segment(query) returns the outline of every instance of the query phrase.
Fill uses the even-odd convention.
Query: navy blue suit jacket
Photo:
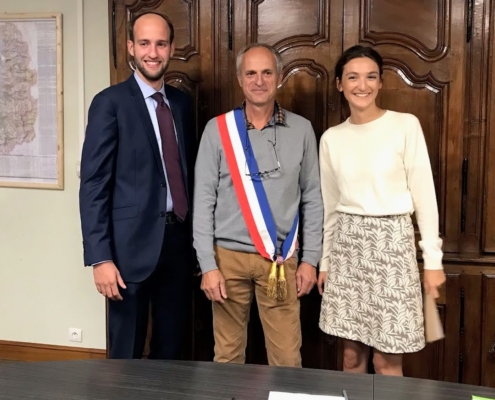
[[[156,137],[144,98],[133,75],[126,81],[107,88],[95,96],[89,109],[88,122],[81,160],[81,175],[79,199],[84,251],[84,262],[86,266],[107,260],[113,260],[125,282],[141,282],[149,276],[157,265],[164,238],[167,206],[166,182]],[[190,211],[192,207],[192,196],[194,161],[196,154],[194,115],[190,96],[167,84],[165,90],[175,122],[182,168]]]

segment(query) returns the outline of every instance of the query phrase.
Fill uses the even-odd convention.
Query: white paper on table
[[[337,396],[317,395],[313,395],[298,393],[274,392],[270,391],[268,400],[345,400],[344,396]]]

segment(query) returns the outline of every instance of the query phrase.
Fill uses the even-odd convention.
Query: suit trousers
[[[270,270],[271,262],[256,253],[247,253],[228,250],[217,246],[215,249],[217,265],[225,280],[227,298],[223,304],[213,302],[213,321],[215,345],[214,350],[215,354],[214,361],[221,362],[244,363],[247,340],[247,328],[252,299],[255,295],[264,333],[268,359],[269,364],[275,366],[286,366],[301,367],[300,349],[301,345],[300,303],[297,297],[296,280],[297,258],[291,258],[284,263],[288,290],[286,299],[281,301],[267,296],[267,284]]]
[[[108,301],[108,322],[110,358],[128,359],[142,357],[146,341],[149,313],[149,309],[151,305],[152,330],[148,359],[177,359],[181,358],[183,340],[187,318],[190,314],[190,304],[192,280],[190,223],[177,221],[166,226],[162,250],[156,268],[148,278],[142,282],[137,283],[125,282],[127,289],[119,288],[123,301]]]

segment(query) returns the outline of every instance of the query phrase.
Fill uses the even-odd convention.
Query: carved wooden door
[[[444,252],[457,252],[459,248],[459,236],[461,228],[461,184],[465,99],[465,65],[467,57],[466,36],[466,0],[346,0],[344,12],[344,48],[357,44],[372,45],[384,58],[385,63],[384,82],[378,101],[383,108],[412,113],[420,119],[425,134],[433,170],[440,215],[440,230],[444,243]]]
[[[342,22],[343,0],[226,0],[226,14],[232,16],[228,31],[230,58],[230,79],[235,82],[229,95],[227,109],[240,104],[243,99],[242,91],[237,83],[235,67],[235,58],[238,52],[244,45],[255,42],[261,42],[271,44],[281,53],[284,65],[283,72],[283,80],[277,97],[283,107],[310,120],[318,138],[328,127],[340,123],[339,104],[339,97],[334,84],[333,68],[342,51]]]

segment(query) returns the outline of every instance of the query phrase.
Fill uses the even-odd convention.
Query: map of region
[[[61,188],[63,176],[62,124],[60,119],[62,107],[61,94],[61,76],[59,69],[61,62],[61,53],[59,23],[55,16],[24,16],[20,15],[0,16],[0,186]]]
[[[37,82],[37,72],[30,67],[31,61],[28,44],[14,23],[0,24],[0,36],[1,40],[0,47],[0,154],[10,154],[16,145],[32,142],[35,137],[35,124],[38,113],[38,100],[34,98],[31,92],[32,88]]]

